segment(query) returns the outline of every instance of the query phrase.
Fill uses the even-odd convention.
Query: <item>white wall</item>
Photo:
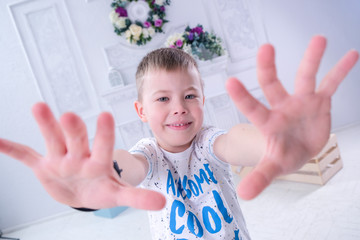
[[[260,0],[260,11],[254,12],[262,17],[269,41],[275,45],[277,52],[278,74],[288,90],[292,92],[294,75],[305,48],[312,35],[320,33],[328,37],[328,49],[326,53],[319,72],[319,77],[323,76],[347,50],[353,48],[360,49],[360,34],[358,30],[360,26],[360,3],[356,0],[347,0],[343,1],[327,0],[312,1]],[[31,106],[38,101],[43,101],[38,85],[27,61],[19,38],[12,22],[7,6],[15,1],[6,0],[0,2],[0,97],[0,137],[5,138],[28,145],[41,153],[45,153],[44,143],[36,125],[31,115]],[[30,170],[22,164],[3,155],[0,156],[0,229],[8,228],[66,211],[68,207],[59,204],[52,200],[43,189]],[[94,0],[92,1],[78,0],[76,1],[66,1],[79,44],[94,92],[101,110],[109,110],[100,95],[110,87],[106,79],[107,66],[104,56],[103,47],[115,45],[119,40],[112,32],[111,26],[108,22],[109,1]],[[333,127],[337,128],[360,121],[360,108],[356,107],[356,103],[360,102],[360,96],[358,92],[360,88],[360,68],[358,63],[355,69],[351,73],[335,95],[333,102]],[[169,9],[168,16],[173,25],[191,23],[191,24],[202,23],[206,26],[213,24],[213,28],[217,29],[215,15],[209,19],[202,5],[202,1],[178,0],[172,0],[172,5]],[[255,72],[254,67],[241,73],[236,71],[244,62],[230,63],[233,74],[242,78],[248,86],[256,86]],[[89,121],[90,132],[93,132],[94,115]]]

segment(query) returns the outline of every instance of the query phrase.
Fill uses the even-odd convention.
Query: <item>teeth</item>
[[[189,123],[186,123],[182,124],[172,124],[172,126],[179,127],[187,125]]]

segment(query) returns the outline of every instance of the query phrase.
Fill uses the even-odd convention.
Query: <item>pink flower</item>
[[[162,26],[163,20],[161,19],[157,19],[154,23],[155,27],[161,27]]]
[[[144,21],[144,26],[145,28],[149,28],[151,25],[151,23],[147,21],[145,23]]]
[[[176,41],[176,45],[179,49],[180,48],[183,46],[183,41],[180,39]]]
[[[116,12],[119,14],[119,17],[127,17],[128,15],[126,9],[121,7],[117,7],[115,11]]]
[[[176,48],[176,46],[174,45],[170,45],[170,48]]]
[[[202,27],[198,26],[190,30],[191,33],[197,33],[199,36],[202,32],[203,34],[203,30]]]

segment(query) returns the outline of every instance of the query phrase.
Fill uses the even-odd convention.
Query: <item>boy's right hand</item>
[[[43,103],[39,103],[33,106],[33,114],[39,126],[46,143],[47,152],[46,156],[42,156],[31,148],[20,144],[0,139],[0,152],[21,161],[32,169],[48,193],[57,201],[73,207],[82,207],[95,209],[108,208],[119,206],[128,206],[141,209],[154,210],[158,210],[164,207],[165,203],[165,197],[159,193],[152,191],[133,187],[121,180],[113,167],[113,163],[112,158],[115,138],[114,127],[114,121],[112,117],[109,113],[102,113],[98,119],[96,134],[92,151],[89,150],[88,138],[85,124],[78,116],[72,113],[67,113],[62,116],[59,123],[54,117],[51,111],[47,105]]]

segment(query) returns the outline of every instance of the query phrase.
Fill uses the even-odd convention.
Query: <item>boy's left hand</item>
[[[303,165],[320,151],[326,143],[329,137],[331,126],[331,97],[347,74],[355,64],[360,54],[353,50],[348,52],[323,79],[316,91],[316,76],[326,45],[326,38],[317,35],[311,41],[300,65],[295,82],[295,91],[294,95],[289,95],[277,78],[274,56],[274,48],[268,44],[262,46],[259,50],[257,58],[257,72],[260,85],[272,109],[267,108],[256,100],[236,78],[230,78],[227,83],[227,89],[234,102],[241,112],[258,128],[265,138],[266,142],[266,148],[264,156],[252,172],[241,181],[238,188],[238,194],[244,199],[251,199],[255,197],[271,183],[277,176],[295,171]]]

